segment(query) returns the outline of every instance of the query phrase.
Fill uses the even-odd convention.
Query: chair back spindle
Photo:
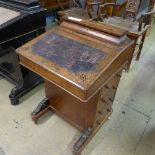
[[[135,22],[136,18],[138,11],[140,3],[140,0],[128,0],[126,8],[125,18],[132,18]]]

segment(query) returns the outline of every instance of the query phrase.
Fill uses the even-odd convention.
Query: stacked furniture
[[[40,6],[36,0],[0,0],[0,55],[0,75],[1,75],[11,81],[12,83],[16,85],[16,86],[11,92],[9,96],[12,104],[18,104],[18,99],[22,96],[27,92],[40,83],[42,80],[39,76],[25,68],[25,67],[20,66],[19,63],[18,57],[16,53],[16,48],[20,47],[20,46],[41,34],[45,31],[45,27],[46,23],[44,11]]]

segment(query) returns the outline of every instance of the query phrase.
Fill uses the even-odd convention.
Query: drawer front
[[[94,125],[97,126],[95,125],[100,125],[102,121],[106,117],[108,113],[112,111],[112,107],[114,100],[117,89],[120,79],[122,71],[123,70],[119,71],[106,83],[106,84],[102,89],[100,96],[100,97],[97,108],[96,115],[96,120]]]

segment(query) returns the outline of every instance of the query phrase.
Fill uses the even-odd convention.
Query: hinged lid
[[[76,97],[83,101],[87,101],[97,90],[101,88],[108,78],[114,74],[128,59],[129,50],[126,50],[134,43],[130,39],[126,38],[122,44],[118,46],[106,41],[100,41],[94,38],[71,31],[64,28],[60,26],[54,28],[50,31],[40,36],[22,47],[18,49],[21,64],[25,66],[40,75],[45,79],[55,84]]]

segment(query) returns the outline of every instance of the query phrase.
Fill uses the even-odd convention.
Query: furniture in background
[[[49,31],[19,48],[18,52],[21,64],[44,78],[46,97],[32,113],[32,120],[37,122],[40,117],[50,110],[56,113],[75,127],[82,132],[82,136],[75,144],[73,149],[74,151],[74,155],[80,155],[83,150],[99,129],[112,113],[112,107],[122,71],[126,66],[132,55],[134,41],[133,41],[127,37],[127,31],[115,27],[89,20],[76,18],[73,16],[65,16],[59,26],[53,28]]]
[[[90,19],[95,18],[97,17],[98,13],[99,6],[102,4],[104,4],[104,0],[86,0],[84,3],[84,8],[81,8],[79,4],[79,6],[75,5],[74,6],[74,1],[72,1],[73,3],[73,5],[68,9],[61,11],[58,12],[59,22],[60,24],[63,20],[63,16],[69,15],[67,16],[73,16],[78,18],[90,20]],[[95,6],[95,10],[94,8]]]
[[[20,46],[41,34],[45,31],[45,27],[46,23],[45,16],[43,8],[40,7],[37,1],[33,0],[33,1],[29,0],[25,1],[21,0],[0,0],[0,75],[6,78],[14,84],[17,86],[11,91],[11,92],[9,96],[11,101],[12,105],[18,104],[19,100],[18,99],[22,96],[41,82],[43,81],[42,78],[37,75],[31,71],[22,66],[19,65],[19,59],[16,53],[16,48],[20,47]]]
[[[47,9],[47,11],[53,12],[52,13],[54,23],[55,22],[57,18],[57,12],[60,10],[64,10],[64,8],[68,8],[70,4],[70,0],[39,0],[41,6]]]
[[[139,21],[135,20],[138,18],[136,18],[138,13],[139,7],[141,3],[142,0],[128,0],[126,7],[126,9],[123,15],[124,16],[119,17],[115,16],[112,11],[112,15],[108,14],[107,8],[112,6],[114,11],[115,9],[115,3],[105,3],[102,5],[100,5],[100,8],[98,14],[99,23],[103,23],[109,25],[109,26],[112,25],[112,26],[121,28],[128,31],[128,36],[135,41],[135,49],[137,54],[136,59],[137,60],[139,60],[143,46],[145,39],[148,28],[149,29],[151,22],[153,13],[152,8],[152,0],[150,2],[147,13],[141,14]],[[130,60],[127,70],[128,69],[129,69],[131,62]],[[133,53],[134,55],[134,50]]]
[[[127,3],[128,0],[104,0],[105,3],[114,2],[115,4],[115,9],[113,11],[113,15],[118,16],[120,16],[125,12]],[[139,8],[137,14],[137,20],[140,18],[141,14],[145,13],[152,10],[153,8],[154,3],[153,0],[146,0],[148,1],[144,0],[141,0],[139,6]]]
[[[122,13],[123,12],[125,11],[126,3],[127,5],[127,0],[105,0],[102,2],[106,3],[110,3],[114,2],[116,5],[115,4],[115,9],[113,10],[111,8],[107,8],[109,13],[111,14],[112,10],[114,12],[112,13],[116,16],[120,16]],[[90,2],[92,1],[87,1]]]

